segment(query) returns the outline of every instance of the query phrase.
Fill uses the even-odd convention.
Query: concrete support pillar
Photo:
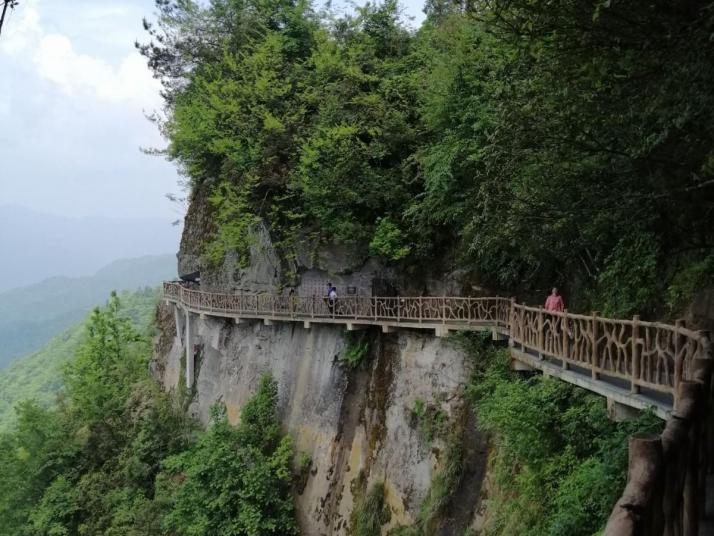
[[[194,380],[194,331],[196,327],[191,314],[188,310],[186,310],[185,339],[186,364],[185,368],[186,378],[186,386],[189,391],[193,388]]]
[[[620,403],[611,398],[607,398],[607,409],[609,418],[616,422],[621,422],[631,420],[636,418],[640,415],[640,410]]]
[[[181,338],[183,329],[184,316],[182,311],[178,305],[174,304],[173,307],[175,320],[176,334],[177,338]]]
[[[439,326],[435,328],[435,336],[438,337],[448,337],[449,335],[449,330],[447,327],[443,326]]]
[[[508,336],[503,334],[495,328],[491,328],[491,339],[494,341],[502,341],[509,340]]]
[[[348,322],[346,326],[347,326],[347,331],[357,331],[361,330],[368,329],[369,326],[364,324],[360,324],[350,323]]]

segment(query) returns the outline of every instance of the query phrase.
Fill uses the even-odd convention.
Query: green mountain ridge
[[[93,306],[103,303],[112,290],[134,290],[149,286],[155,286],[164,280],[175,277],[175,257],[170,254],[118,260],[106,266],[90,277],[52,277],[34,285],[13,289],[0,294],[0,338],[3,342],[0,352],[0,369],[8,365],[16,358],[38,350],[52,338],[80,321]]]
[[[44,406],[49,407],[54,403],[61,386],[61,371],[63,366],[72,359],[85,334],[87,320],[86,318],[53,338],[40,350],[16,360],[8,367],[0,372],[0,432],[7,429],[15,420],[15,406],[26,400],[34,400]],[[141,291],[133,292],[124,291],[120,295],[122,315],[129,317],[136,329],[143,332],[151,328],[154,311],[159,295],[158,289],[147,288]]]

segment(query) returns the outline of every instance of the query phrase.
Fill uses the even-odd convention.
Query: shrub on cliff
[[[486,513],[487,523],[485,535],[528,534],[532,536],[589,536],[602,528],[625,484],[627,464],[627,437],[636,432],[661,429],[662,421],[647,413],[632,422],[616,423],[608,418],[605,400],[571,385],[538,375],[527,379],[510,372],[508,368],[509,353],[477,346],[479,353],[475,358],[487,364],[469,388],[480,428],[490,433],[494,447],[491,466],[495,489]]]
[[[160,498],[171,506],[163,524],[168,529],[184,536],[202,536],[208,534],[229,534],[237,536],[286,536],[297,533],[291,495],[292,475],[290,463],[293,453],[290,437],[282,434],[276,413],[277,385],[268,375],[261,380],[258,391],[242,410],[240,423],[236,428],[230,425],[221,407],[213,407],[211,427],[190,449],[164,461],[165,470],[160,479]]]
[[[260,535],[288,535],[296,533],[290,494],[292,450],[289,439],[283,436],[276,415],[276,384],[264,377],[255,397],[243,408],[241,426],[231,427],[220,412],[215,413],[213,426],[200,435],[195,422],[184,414],[181,405],[148,376],[147,364],[150,348],[148,330],[135,330],[120,310],[118,297],[113,295],[107,307],[92,312],[75,360],[65,368],[65,389],[55,409],[46,409],[31,401],[19,405],[16,425],[0,436],[0,536],[53,536],[75,534],[102,534],[108,536],[148,536],[209,534]]]
[[[205,252],[213,262],[230,250],[246,251],[245,223],[259,217],[267,223],[274,241],[290,252],[293,238],[309,236],[328,242],[370,244],[372,253],[415,266],[453,257],[459,268],[478,271],[483,284],[541,290],[560,280],[578,287],[579,305],[621,313],[647,313],[664,306],[668,294],[691,299],[690,266],[700,266],[696,285],[714,280],[714,265],[705,262],[714,242],[711,207],[714,196],[714,81],[712,28],[714,12],[702,4],[673,10],[666,2],[563,0],[550,10],[531,0],[499,0],[461,4],[434,0],[426,3],[427,20],[417,32],[407,28],[395,0],[369,4],[346,16],[317,13],[309,2],[216,0],[209,3],[157,1],[158,22],[148,27],[153,42],[140,48],[165,87],[167,117],[162,129],[169,139],[168,155],[183,167],[194,189],[211,189],[217,202],[216,232]]]

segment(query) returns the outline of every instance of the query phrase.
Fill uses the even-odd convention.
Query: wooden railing
[[[642,434],[629,438],[629,457],[628,480],[625,490],[613,509],[604,532],[604,536],[696,536],[700,534],[700,524],[705,517],[709,490],[708,480],[714,468],[714,425],[712,421],[714,409],[714,391],[712,387],[712,359],[694,358],[691,368],[692,380],[683,380],[678,385],[677,408],[667,421],[663,431],[660,435]]]
[[[674,395],[681,379],[692,379],[694,358],[708,356],[708,335],[703,332],[687,329],[681,321],[673,325],[641,321],[637,316],[630,320],[621,320],[602,317],[595,313],[587,315],[545,311],[541,308],[530,307],[512,302],[508,330],[514,343],[543,355],[555,357],[561,361],[564,368],[572,366],[588,369],[593,379],[598,379],[601,374],[629,381],[631,393],[638,393],[643,388]]]
[[[709,357],[709,339],[706,333],[686,328],[681,321],[673,325],[641,321],[638,317],[628,320],[605,318],[595,313],[588,315],[554,312],[519,304],[513,299],[497,297],[370,297],[352,296],[339,298],[332,304],[322,296],[278,296],[266,294],[237,294],[215,293],[188,289],[175,282],[164,283],[164,297],[196,311],[232,316],[298,320],[329,319],[352,321],[359,323],[419,325],[426,327],[441,325],[453,330],[470,329],[476,326],[490,326],[508,333],[514,346],[528,353],[559,360],[564,368],[586,369],[594,380],[604,376],[627,381],[632,394],[644,389],[674,396],[681,380],[692,380],[694,359]]]
[[[282,317],[289,319],[308,319],[332,318],[367,322],[393,321],[399,323],[447,324],[452,325],[467,324],[480,324],[507,327],[510,313],[510,300],[503,298],[421,297],[374,297],[352,296],[337,298],[332,305],[326,298],[317,296],[277,296],[266,294],[234,294],[214,293],[187,289],[176,283],[164,283],[164,297],[182,303],[188,307],[199,311],[229,314],[237,316],[248,315],[273,318]]]

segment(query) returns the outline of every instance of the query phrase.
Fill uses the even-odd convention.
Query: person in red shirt
[[[565,308],[563,298],[558,294],[558,289],[554,287],[552,290],[551,295],[548,296],[545,303],[545,309],[548,311],[554,311],[563,312]]]

